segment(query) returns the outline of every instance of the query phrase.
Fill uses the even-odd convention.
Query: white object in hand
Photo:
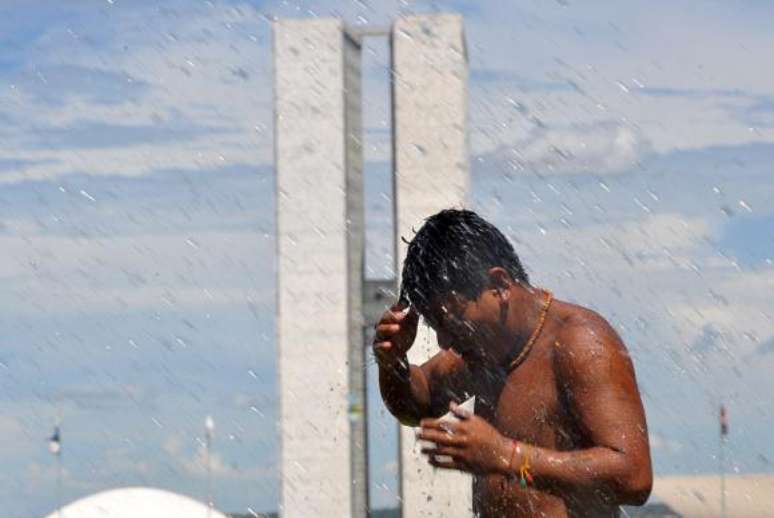
[[[467,412],[472,415],[474,413],[476,396],[473,396],[462,403],[458,405],[458,409]],[[439,421],[453,423],[461,421],[454,412],[450,411],[439,418]],[[450,462],[454,459],[446,455],[437,455],[433,458],[439,462]],[[436,447],[436,443],[428,441],[424,441],[423,447]],[[452,433],[454,432],[448,431],[447,433]]]

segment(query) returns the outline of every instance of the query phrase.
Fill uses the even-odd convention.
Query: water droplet
[[[650,208],[643,203],[638,197],[634,197],[634,202],[644,211],[649,214],[652,212]]]
[[[599,183],[600,188],[607,192],[611,192],[610,188],[609,187],[604,181],[600,180],[599,179],[598,185]]]
[[[506,97],[507,102],[518,112],[522,114],[526,114],[528,110],[524,104],[510,97]]]
[[[92,196],[86,191],[82,189],[79,191],[81,195],[93,202],[96,202],[96,199]]]
[[[739,200],[739,206],[749,212],[752,212],[752,210],[751,206],[747,204],[744,200]]]

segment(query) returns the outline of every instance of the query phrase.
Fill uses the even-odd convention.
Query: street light
[[[61,480],[62,476],[61,455],[61,442],[59,422],[57,421],[54,432],[48,442],[49,451],[57,457],[57,491],[56,495],[57,505],[57,516],[61,518]]]
[[[205,451],[206,459],[205,457],[207,484],[207,517],[210,517],[213,506],[212,487],[210,454],[211,444],[215,426],[213,418],[208,415],[205,420]]]

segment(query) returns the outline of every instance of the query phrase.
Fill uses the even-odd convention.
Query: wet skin
[[[542,331],[523,363],[509,372],[507,366],[514,354],[513,343],[523,345],[539,320],[541,292],[510,284],[504,280],[508,294],[495,290],[473,304],[440,303],[427,317],[436,331],[442,351],[420,366],[402,367],[394,362],[409,348],[418,315],[389,311],[378,325],[375,349],[380,365],[380,387],[387,407],[406,425],[422,424],[418,438],[436,443],[436,447],[423,450],[430,463],[441,469],[454,469],[473,473],[473,508],[482,518],[538,516],[553,517],[616,516],[619,504],[642,504],[650,493],[652,474],[645,419],[630,357],[617,334],[603,318],[586,308],[556,300],[551,304]],[[475,416],[461,415],[462,421],[451,429],[434,419],[448,411],[450,403],[461,402],[474,393],[477,397]],[[534,483],[525,488],[519,487],[518,472],[528,454]],[[452,463],[434,461],[436,455],[451,455]]]

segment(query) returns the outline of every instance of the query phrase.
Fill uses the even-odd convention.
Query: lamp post
[[[207,483],[207,518],[210,518],[213,505],[212,489],[211,470],[211,454],[210,454],[212,439],[215,427],[213,418],[208,415],[205,420],[205,459]]]
[[[51,453],[56,456],[57,466],[57,485],[56,496],[57,514],[58,518],[61,518],[61,482],[62,474],[61,451],[61,439],[59,422],[57,421],[54,432],[49,439],[48,446]]]
[[[720,409],[720,437],[719,460],[721,491],[721,517],[726,518],[726,498],[725,463],[725,452],[728,434],[728,419],[727,410],[724,404],[721,404]]]

